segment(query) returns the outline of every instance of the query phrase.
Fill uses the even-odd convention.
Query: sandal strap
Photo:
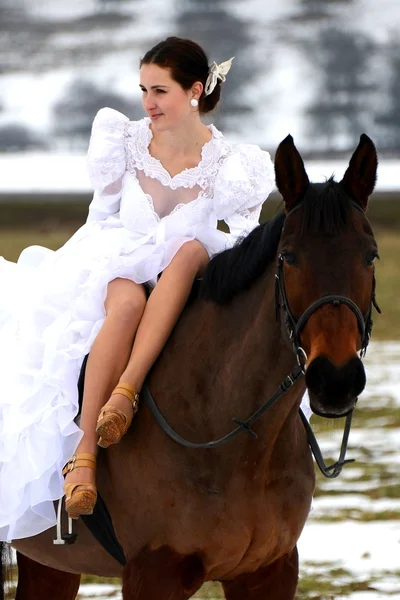
[[[64,467],[62,471],[62,475],[65,475],[73,470],[78,467],[87,467],[93,469],[91,470],[96,470],[96,456],[90,453],[82,453],[78,454],[74,454]]]
[[[118,415],[123,420],[124,424],[124,431],[126,432],[129,426],[131,421],[124,412],[116,408],[111,405],[109,406],[105,405],[101,410],[99,414],[98,420],[97,422],[101,421],[102,419],[108,415]]]
[[[136,391],[134,387],[130,384],[124,382],[120,382],[114,389],[111,396],[115,394],[120,394],[124,396],[131,402],[134,409],[138,407],[139,395]]]

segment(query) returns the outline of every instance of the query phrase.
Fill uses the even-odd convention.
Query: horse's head
[[[371,304],[375,303],[374,290],[374,260],[378,255],[376,242],[370,225],[365,215],[368,199],[375,185],[377,168],[377,155],[373,142],[364,133],[343,178],[339,183],[331,179],[323,183],[310,183],[301,157],[290,135],[281,143],[275,157],[276,184],[283,197],[287,216],[282,233],[278,251],[277,296],[283,309],[287,329],[296,347],[301,347],[306,353],[306,380],[312,410],[317,414],[328,417],[341,417],[354,408],[358,396],[364,389],[366,380],[364,367],[357,353],[366,348],[369,339]]]

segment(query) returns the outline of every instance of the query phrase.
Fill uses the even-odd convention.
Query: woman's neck
[[[163,131],[156,131],[150,126],[153,137],[150,144],[151,153],[154,155],[159,154],[165,154],[175,157],[200,154],[203,145],[212,139],[212,134],[209,128],[201,122],[199,118],[186,121],[176,127],[176,128]]]

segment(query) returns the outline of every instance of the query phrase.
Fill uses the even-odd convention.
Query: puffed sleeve
[[[129,122],[129,118],[117,111],[110,108],[103,108],[97,114],[93,122],[88,154],[88,168],[90,180],[94,190],[94,196],[89,208],[87,222],[103,220],[119,211],[122,188],[122,182],[126,167],[124,136],[126,126]]]
[[[214,211],[218,220],[224,220],[230,228],[229,240],[233,244],[239,238],[247,235],[258,225],[262,205],[274,187],[274,168],[269,153],[261,150],[258,146],[249,144],[241,144],[227,157],[221,166],[215,181],[214,192]]]

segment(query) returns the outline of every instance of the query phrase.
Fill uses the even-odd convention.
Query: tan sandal
[[[68,514],[72,519],[77,519],[82,515],[88,515],[92,514],[97,500],[97,491],[95,485],[88,483],[83,483],[78,482],[74,483],[64,483],[65,503],[65,507]],[[96,459],[95,455],[87,453],[81,453],[79,454],[74,454],[63,469],[62,473],[64,476],[71,472],[76,468],[81,467],[88,467],[96,472]]]
[[[139,399],[139,395],[131,384],[123,383],[119,383],[113,391],[109,400],[101,410],[97,421],[96,432],[99,436],[98,445],[103,448],[108,448],[110,445],[118,443],[127,431],[138,409]],[[123,412],[112,405],[111,399],[114,394],[119,394],[123,395],[132,403],[133,413],[130,418]]]

